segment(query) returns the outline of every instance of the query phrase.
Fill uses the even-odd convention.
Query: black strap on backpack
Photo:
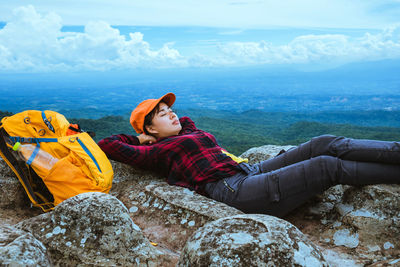
[[[88,133],[90,137],[94,138],[96,136],[95,132],[87,131],[82,130],[79,124],[70,124],[69,129],[70,130],[76,133],[86,132]]]
[[[78,133],[82,132],[81,128],[80,128],[79,124],[73,124],[75,125],[70,124],[69,129]]]
[[[8,133],[2,128],[0,128],[0,153],[3,158],[17,176],[20,182],[24,188],[33,205],[42,208],[43,211],[47,212],[54,208],[53,202],[53,197],[44,184],[42,180],[30,167],[26,165],[22,165],[20,161],[14,156],[7,145],[5,140],[9,138]]]

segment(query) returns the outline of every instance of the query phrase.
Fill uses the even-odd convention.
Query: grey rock
[[[142,228],[144,233],[150,240],[158,243],[167,244],[169,250],[174,251],[177,255],[189,236],[198,228],[206,223],[219,218],[241,214],[242,212],[234,208],[219,202],[213,200],[182,187],[168,185],[165,181],[165,178],[160,177],[153,173],[139,170],[118,162],[111,162],[115,167],[117,179],[121,180],[111,189],[111,194],[117,197],[126,205],[134,221]]]
[[[349,188],[345,193],[342,205],[349,207],[348,212],[340,214],[342,222],[357,230],[360,237],[360,242],[364,247],[379,246],[383,251],[385,242],[390,242],[394,244],[393,249],[394,254],[400,252],[400,245],[398,241],[400,237],[400,185],[375,185],[360,188],[354,187]]]
[[[321,251],[326,255],[338,255],[325,258],[331,266],[343,266],[342,258],[356,266],[361,266],[382,260],[397,259],[400,254],[400,215],[400,185],[378,185],[359,187],[355,187],[344,185],[337,185],[327,190],[322,194],[317,196],[297,210],[288,215],[286,219],[295,225],[308,237],[321,247]],[[276,155],[280,147],[264,146],[260,148],[252,148],[241,155],[252,159],[261,160]]]
[[[30,233],[15,228],[11,226],[4,226],[0,226],[0,265],[15,266],[51,266],[51,262],[48,256],[47,250],[45,246]]]
[[[125,206],[117,199],[107,194],[97,193],[84,193],[66,200],[57,206],[52,212],[40,215],[28,220],[23,221],[15,226],[31,233],[46,246],[55,265],[65,265],[69,266],[80,265],[115,265],[119,266],[128,265],[146,266],[152,265],[161,253],[155,249],[143,235],[140,229],[131,219]]]
[[[320,251],[323,253],[325,259],[331,267],[362,267],[365,265],[357,262],[353,257],[348,255],[348,254],[341,252],[339,253],[331,249],[325,249]]]
[[[279,154],[280,151],[284,150],[286,151],[296,146],[294,146],[289,145],[285,146],[267,145],[251,148],[240,155],[240,157],[249,159],[249,163],[254,164],[268,159],[274,157]]]
[[[0,196],[1,194],[0,203],[0,208],[8,208],[12,209],[20,207],[27,206],[28,204],[27,197],[25,197],[25,192],[16,175],[12,171],[11,169],[0,156]]]
[[[178,266],[328,266],[321,253],[316,246],[303,235],[296,227],[285,221],[272,216],[255,214],[253,215],[240,215],[224,218],[208,223],[199,229],[190,237],[183,250],[179,262]]]
[[[166,183],[159,183],[146,186],[146,192],[147,192],[155,197],[159,200],[163,200],[164,202],[174,206],[183,210],[188,214],[192,215],[206,217],[205,222],[225,217],[242,214],[244,213],[223,203],[216,201],[201,195],[182,187],[171,186]],[[158,210],[164,207],[157,205]],[[146,202],[151,202],[149,197]]]
[[[333,236],[334,244],[337,246],[344,246],[350,248],[356,248],[359,244],[359,237],[358,233],[350,233],[352,232],[348,229],[339,229],[341,230],[337,230]]]
[[[145,171],[138,168],[135,168],[129,165],[114,161],[110,160],[114,171],[113,184],[112,190],[122,186],[123,188],[125,185],[125,183],[131,184],[132,183],[137,184],[141,184],[142,182],[147,185],[148,183],[159,180],[160,181],[164,180],[165,178],[158,175],[155,172]]]
[[[138,257],[139,265],[175,266],[187,239],[201,227],[216,220],[242,214],[241,212],[222,203],[217,202],[184,188],[167,185],[164,178],[153,173],[140,170],[127,165],[112,161],[115,174],[110,196],[98,198],[87,197],[67,200],[50,213],[37,216],[41,211],[33,211],[18,180],[8,166],[0,158],[0,192],[3,196],[0,200],[0,227],[22,222],[16,226],[26,230],[45,246],[55,265],[64,265],[64,261],[73,265],[138,265],[135,259]],[[360,187],[343,186],[339,185],[331,188],[285,218],[300,229],[305,235],[317,245],[330,266],[361,266],[383,262],[396,262],[400,253],[400,185],[381,185]],[[252,164],[274,156],[282,149],[288,150],[291,146],[264,146],[246,151],[240,157],[248,157]],[[144,235],[151,241],[159,243],[156,247],[150,246]],[[142,231],[136,231],[129,216]],[[132,233],[130,238],[126,232],[125,228]],[[21,222],[28,217],[32,219]],[[132,258],[127,260],[125,254]],[[258,229],[258,223],[253,228]]]
[[[153,208],[153,212],[159,210],[169,212],[173,208],[182,210],[188,213],[191,213],[197,216],[202,216],[207,218],[204,222],[224,217],[242,214],[242,212],[223,203],[213,200],[188,189],[182,187],[167,185],[164,178],[150,172],[139,170],[127,165],[112,161],[113,167],[115,169],[116,177],[120,182],[116,182],[110,193],[119,199],[130,209],[134,206],[133,212],[138,212],[139,210],[148,211]]]
[[[17,177],[12,171],[10,167],[6,164],[4,160],[0,156],[0,219],[0,227],[3,226],[12,225],[20,221],[37,215],[41,213],[41,209],[32,209],[31,204],[27,196],[25,191],[22,186]]]
[[[346,185],[337,185],[330,188],[320,195],[316,196],[315,201],[308,205],[308,212],[316,217],[325,218],[329,217],[333,213],[334,213],[336,208],[343,203],[343,198],[345,191],[351,187]]]
[[[328,198],[329,194],[324,196],[319,203],[308,206],[308,210],[313,210],[314,214],[318,211],[315,207],[319,207],[325,203],[330,203],[332,207],[329,212],[323,212],[317,216],[320,222],[311,231],[303,230],[307,235],[321,242],[324,249],[334,248],[341,249],[343,254],[343,249],[347,249],[347,255],[358,261],[358,264],[369,264],[378,260],[395,259],[400,255],[400,245],[398,241],[400,238],[400,185],[374,185],[372,186],[357,187],[345,186],[341,188],[342,192],[335,196],[341,196],[336,199],[332,198]],[[292,222],[296,225],[296,220],[303,220],[299,214]],[[338,193],[337,187],[334,192]],[[310,224],[315,222],[309,220]]]
[[[0,177],[14,177],[14,173],[13,172],[11,169],[3,159],[4,158],[0,157]]]

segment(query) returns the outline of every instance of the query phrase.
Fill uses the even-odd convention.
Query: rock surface
[[[0,157],[0,196],[1,194],[0,203],[0,208],[19,208],[28,205],[27,197],[23,194],[25,194],[23,189],[18,180],[12,171],[8,166],[4,160]]]
[[[307,235],[322,247],[329,251],[332,247],[337,252],[350,256],[355,262],[361,266],[374,263],[381,260],[394,259],[392,260],[400,259],[400,228],[399,224],[400,220],[400,185],[375,185],[362,187],[338,186],[331,188],[313,202],[306,205],[296,213],[290,215],[289,221],[298,226]],[[299,213],[303,213],[302,217]]]
[[[142,266],[155,265],[154,261],[158,258],[160,253],[143,236],[140,229],[131,219],[125,206],[114,197],[101,193],[84,193],[68,199],[60,204],[51,212],[21,222],[15,226],[31,233],[46,246],[55,265],[61,265],[74,266],[79,264],[96,266],[101,265],[113,265],[124,266],[133,265]]]
[[[307,239],[296,227],[285,221],[268,215],[253,214],[251,215],[240,215],[224,218],[211,222],[200,228],[189,238],[182,252],[178,266],[180,266],[260,266],[328,266],[321,253],[312,242]]]
[[[145,235],[149,240],[158,244],[169,251],[174,253],[176,261],[178,260],[180,251],[185,244],[188,237],[199,227],[210,221],[220,218],[233,215],[242,214],[242,212],[234,208],[210,199],[184,188],[175,186],[171,186],[164,182],[162,177],[158,177],[153,174],[135,169],[129,166],[113,162],[114,169],[117,170],[116,180],[111,193],[123,202],[128,209],[134,221],[142,228]]]
[[[400,259],[400,210],[400,185],[378,185],[358,187],[339,185],[326,190],[322,195],[316,197],[285,218],[297,227],[316,244],[319,245],[327,261],[334,266],[362,266],[386,261],[392,262]],[[241,155],[241,157],[248,157],[251,163],[266,159],[277,154],[281,149],[288,150],[291,146],[280,147],[268,145],[250,149]]]
[[[224,218],[244,215],[240,211],[221,203],[212,200],[183,188],[167,185],[163,178],[148,172],[144,172],[123,164],[112,162],[115,173],[113,187],[108,197],[113,198],[106,203],[113,205],[104,207],[108,213],[115,209],[119,215],[110,218],[106,213],[103,220],[99,214],[90,219],[89,214],[96,213],[101,205],[89,207],[70,199],[60,205],[52,212],[40,215],[40,210],[31,208],[22,188],[14,175],[0,158],[0,190],[3,197],[0,201],[0,227],[17,227],[24,230],[44,246],[53,264],[70,257],[57,249],[58,243],[65,243],[62,248],[73,256],[71,262],[84,265],[96,263],[106,265],[112,262],[116,265],[137,264],[131,260],[126,262],[122,254],[134,252],[125,246],[130,242],[135,243],[134,248],[144,247],[146,252],[137,257],[142,265],[169,266],[176,266],[188,238],[205,225]],[[400,202],[400,185],[377,185],[363,187],[337,186],[316,197],[292,213],[284,219],[297,227],[320,250],[329,266],[395,266],[400,264]],[[264,146],[249,150],[240,156],[249,158],[251,163],[274,156],[282,149],[288,150],[291,146]],[[101,236],[103,232],[111,232],[112,228],[115,236],[101,239],[108,244],[100,247],[95,238]],[[117,250],[116,240],[128,240],[122,243],[121,253],[110,256],[107,251]],[[128,223],[134,238],[126,236],[116,228],[127,227]],[[80,224],[93,224],[87,229],[79,228]],[[100,255],[96,255],[97,251],[89,248],[102,248]],[[141,230],[134,229],[131,219]],[[0,243],[0,249],[6,248],[6,243]],[[134,240],[141,240],[141,245],[137,245]],[[99,219],[103,224],[96,224]],[[82,216],[84,209],[88,211]],[[148,243],[153,242],[154,246]]]
[[[46,247],[39,241],[30,233],[15,228],[11,226],[0,226],[0,260],[1,266],[7,265],[8,266],[51,266],[51,262],[49,256],[48,256]]]
[[[240,157],[249,159],[249,163],[253,164],[266,160],[275,156],[282,152],[283,152],[295,147],[290,145],[285,146],[269,145],[265,145],[263,146],[251,148],[240,155]]]
[[[9,167],[3,160],[0,156],[0,217],[1,219],[0,224],[0,228],[3,224],[6,226],[15,224],[22,220],[30,218],[37,215],[41,214],[41,210],[29,209],[30,203],[28,197],[27,197],[23,188],[15,175]]]

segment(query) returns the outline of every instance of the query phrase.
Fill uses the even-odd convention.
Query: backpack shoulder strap
[[[4,128],[0,127],[0,155],[4,160],[10,168],[11,168],[18,178],[33,205],[34,206],[42,208],[43,211],[47,212],[54,208],[53,204],[40,196],[40,199],[37,198],[35,192],[32,187],[30,183],[27,175],[25,171],[23,170],[15,156],[11,153],[5,141],[5,138],[10,138]]]

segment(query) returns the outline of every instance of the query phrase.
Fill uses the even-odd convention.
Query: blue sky
[[[156,1],[101,0],[71,1],[60,0],[12,1],[0,0],[0,58],[0,72],[46,72],[51,71],[112,70],[141,68],[220,67],[264,65],[292,65],[335,66],[348,63],[400,58],[400,0],[359,0],[355,1],[299,0],[267,1],[252,0]]]
[[[14,1],[10,0],[1,0],[0,19],[7,22],[12,16],[12,11],[17,7],[33,4],[39,13],[54,12],[61,16],[65,24],[72,25],[84,25],[91,21],[104,20],[113,25],[179,26],[196,26],[249,28],[266,27],[309,27],[352,28],[383,28],[398,22],[400,15],[400,1],[396,0],[285,0],[278,1],[274,0],[196,0],[148,0],[144,1],[132,0],[86,0],[78,1],[56,0],[37,0],[33,1],[23,0]]]

